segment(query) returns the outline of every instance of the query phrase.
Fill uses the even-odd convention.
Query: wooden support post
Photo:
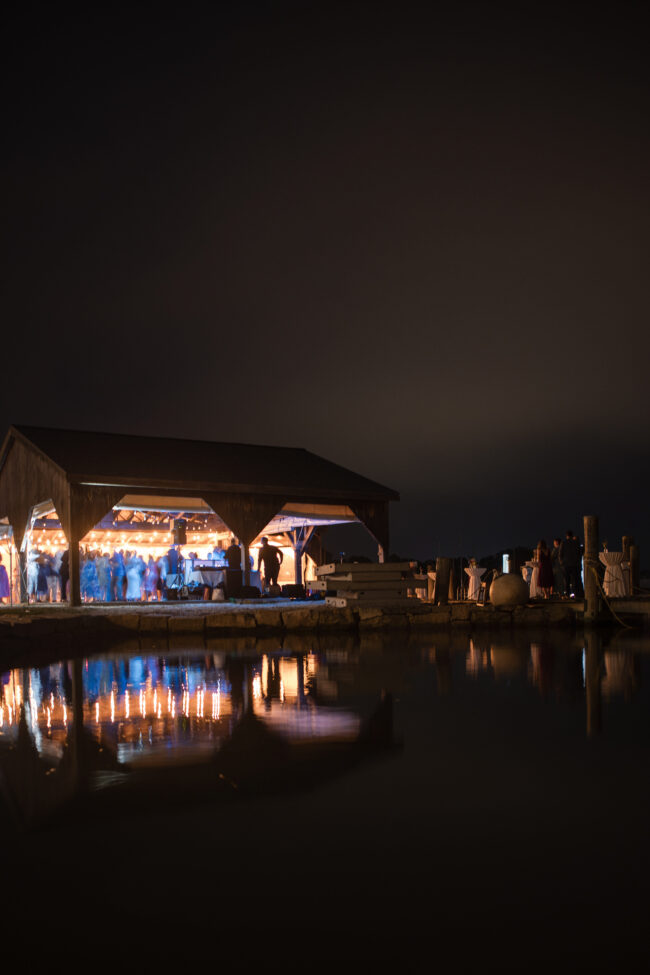
[[[384,547],[380,543],[378,546],[378,562],[381,564],[385,562],[385,551]]]
[[[69,600],[70,606],[81,606],[80,581],[80,556],[79,539],[75,531],[71,531],[69,541]]]
[[[250,561],[249,544],[243,540],[240,542],[242,555],[241,561],[242,575],[242,583],[245,587],[250,585]]]
[[[435,601],[438,605],[447,605],[449,597],[449,590],[451,570],[451,558],[439,557],[436,560],[436,580],[434,597]]]
[[[599,586],[597,577],[599,536],[598,519],[596,515],[584,516],[584,578],[585,600],[584,623],[595,623],[599,617],[600,607]]]
[[[633,591],[631,579],[630,552],[630,547],[633,543],[633,538],[628,535],[623,535],[621,545],[623,569],[622,569],[626,594],[631,595]]]
[[[298,546],[294,545],[294,580],[296,585],[302,585],[303,580],[302,565],[302,549]]]
[[[290,533],[294,555],[294,580],[296,585],[303,585],[302,561],[302,557],[311,538],[314,532],[314,526],[303,526],[293,529]]]
[[[18,551],[19,569],[19,599],[20,603],[27,603],[29,600],[27,589],[26,578],[27,564],[26,553],[23,551]]]
[[[637,593],[640,588],[640,563],[639,546],[635,544],[630,544],[630,578],[631,594]]]

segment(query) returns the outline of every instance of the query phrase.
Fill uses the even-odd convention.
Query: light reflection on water
[[[217,743],[229,734],[238,715],[249,709],[267,724],[291,738],[357,734],[360,723],[359,715],[317,704],[309,689],[319,669],[316,654],[292,656],[268,655],[242,663],[232,660],[227,666],[219,656],[210,654],[197,657],[186,655],[160,657],[126,655],[85,659],[81,662],[83,726],[97,741],[115,749],[119,761],[125,762],[136,753],[148,749],[178,750],[203,742]],[[17,669],[3,674],[0,710],[0,743],[17,741],[19,716],[24,701],[24,718],[39,754],[61,758],[74,714],[74,666],[69,660],[38,669]]]
[[[6,788],[14,793],[14,813],[26,823],[50,813],[81,792],[122,783],[139,771],[218,762],[228,752],[227,774],[219,777],[236,784],[240,765],[251,765],[257,776],[256,753],[262,754],[270,741],[295,750],[273,756],[272,768],[290,767],[299,742],[322,746],[316,760],[321,762],[325,748],[346,743],[351,749],[368,740],[364,731],[381,727],[382,747],[393,742],[392,712],[380,703],[382,695],[399,693],[409,684],[432,683],[432,695],[443,698],[464,695],[474,685],[487,707],[496,687],[506,687],[514,701],[531,687],[547,705],[579,713],[587,737],[603,732],[603,709],[616,698],[632,706],[641,680],[642,663],[648,644],[643,638],[603,638],[598,634],[542,634],[533,639],[504,634],[457,636],[447,634],[402,648],[382,639],[328,650],[229,653],[204,650],[108,654],[16,669],[3,673],[0,706],[0,752]],[[243,727],[256,733],[241,743]],[[535,721],[549,720],[549,714],[537,712]],[[231,757],[233,740],[237,740],[236,758]]]
[[[447,971],[532,971],[583,971],[627,971],[647,949],[647,877],[650,872],[650,640],[634,634],[441,634],[424,641],[377,635],[315,647],[294,638],[293,651],[272,645],[231,647],[116,652],[36,666],[33,660],[1,677],[0,788],[17,821],[33,828],[20,832],[7,820],[4,859],[12,922],[49,926],[51,944],[71,929],[97,951],[97,930],[150,932],[168,950],[167,932],[189,932],[201,948],[217,929],[227,937],[241,924],[244,936],[231,939],[241,968],[254,940],[271,956],[293,950],[295,931],[306,933],[308,953],[298,955],[301,967],[345,928],[383,963],[386,939],[394,938],[400,971],[422,967],[413,939],[424,938],[425,958]],[[57,877],[57,896],[43,900],[34,893],[42,877]],[[136,897],[133,878],[147,878]]]

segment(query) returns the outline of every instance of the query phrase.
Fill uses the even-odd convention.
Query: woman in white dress
[[[132,552],[130,556],[126,561],[126,567],[127,589],[126,597],[127,601],[139,601],[142,597],[142,584],[145,567],[144,561],[136,552]]]

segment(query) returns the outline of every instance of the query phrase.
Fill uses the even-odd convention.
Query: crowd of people
[[[551,549],[543,538],[539,541],[533,553],[533,558],[530,563],[531,572],[528,581],[531,597],[549,599],[553,596],[564,598],[582,598],[584,594],[581,569],[583,556],[581,543],[571,530],[567,530],[564,540],[558,536],[554,541]]]
[[[142,555],[136,550],[116,550],[111,553],[100,549],[80,548],[80,590],[82,602],[143,601],[155,601],[164,599],[167,580],[170,575],[176,576],[179,570],[180,555],[178,549],[172,547],[161,555]],[[50,554],[33,547],[27,553],[26,576],[27,595],[29,602],[57,602],[69,599],[69,550],[60,550]]]
[[[169,586],[179,588],[184,582],[184,558],[178,546],[173,546],[162,554],[154,553],[142,554],[136,550],[116,550],[110,553],[102,549],[80,548],[80,594],[83,602],[160,601],[166,599]],[[26,586],[28,602],[56,602],[69,600],[69,551],[64,549],[51,553],[33,547],[27,551]],[[201,559],[202,563],[208,562],[214,567],[223,567],[226,572],[227,588],[233,592],[242,587],[241,550],[233,537],[228,550],[216,547]],[[278,580],[274,560],[281,561],[275,555],[276,549],[268,544],[259,562],[265,566],[267,578]],[[0,563],[0,600],[9,595],[9,583],[3,584],[3,567]],[[197,552],[189,552],[186,558],[193,561],[199,559]],[[254,560],[250,555],[251,569]]]

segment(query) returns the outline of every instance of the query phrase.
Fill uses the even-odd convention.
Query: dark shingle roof
[[[182,486],[187,489],[248,490],[257,493],[288,493],[294,497],[345,498],[363,500],[399,500],[397,492],[316,455],[305,449],[76,431],[18,425],[12,428],[61,468],[71,479],[94,483],[139,484],[146,486]]]

